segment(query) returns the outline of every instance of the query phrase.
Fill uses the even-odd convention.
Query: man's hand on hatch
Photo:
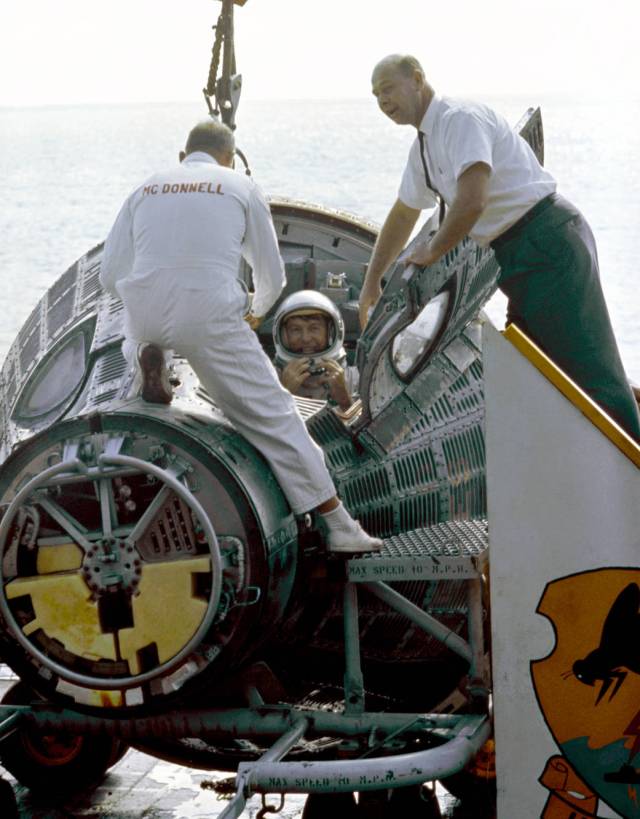
[[[359,302],[359,313],[360,327],[363,330],[368,322],[370,314],[382,295],[382,289],[379,283],[369,284],[365,283],[360,293]]]

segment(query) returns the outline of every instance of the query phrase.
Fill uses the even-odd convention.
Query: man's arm
[[[412,208],[404,204],[401,200],[397,199],[390,211],[381,229],[374,247],[361,292],[359,303],[360,324],[363,329],[368,321],[368,310],[375,305],[381,296],[381,288],[380,283],[383,275],[405,246],[408,240],[420,214],[420,210]]]
[[[406,259],[407,263],[414,263],[420,266],[424,266],[432,264],[448,251],[454,247],[467,235],[486,207],[491,168],[483,162],[477,162],[466,169],[458,178],[456,195],[439,229],[430,241],[419,244]]]
[[[247,214],[246,230],[243,247],[243,256],[251,266],[255,291],[251,311],[255,317],[263,317],[275,302],[286,282],[284,267],[280,254],[275,230],[268,205],[258,187],[254,185],[251,192]]]
[[[121,209],[105,241],[101,264],[99,277],[102,287],[114,296],[119,297],[116,285],[119,280],[127,276],[133,267],[134,255],[132,220],[130,204],[131,200],[127,199]]]

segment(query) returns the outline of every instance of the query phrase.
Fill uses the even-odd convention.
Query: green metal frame
[[[238,792],[220,815],[221,819],[238,819],[251,795],[259,793],[329,793],[386,789],[420,784],[456,774],[474,757],[491,734],[491,721],[488,707],[481,714],[393,713],[366,711],[358,622],[358,584],[362,586],[470,662],[470,676],[488,694],[484,657],[481,615],[482,591],[480,567],[466,576],[469,605],[469,643],[462,639],[385,583],[346,580],[343,594],[345,662],[344,686],[345,710],[339,713],[266,705],[243,709],[177,711],[159,716],[134,719],[105,718],[54,707],[46,702],[29,706],[0,705],[0,739],[26,723],[46,732],[65,731],[86,734],[110,734],[131,742],[155,736],[188,737],[242,736],[246,738],[279,737],[257,761],[239,763],[236,782]],[[301,739],[329,735],[346,738],[368,738],[369,748],[357,759],[322,761],[284,761],[287,755]],[[436,746],[411,753],[368,756],[409,731],[431,736]],[[125,459],[119,458],[118,465],[126,466]]]

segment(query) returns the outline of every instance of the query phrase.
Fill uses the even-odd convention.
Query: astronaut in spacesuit
[[[231,169],[235,150],[233,132],[223,124],[209,120],[193,127],[178,166],[153,174],[130,194],[124,203],[105,243],[100,274],[101,285],[124,302],[125,357],[142,368],[143,398],[169,404],[171,393],[166,374],[164,351],[171,349],[188,360],[202,384],[234,426],[267,459],[295,514],[317,509],[327,529],[327,551],[349,553],[376,551],[382,542],[368,535],[339,501],[321,450],[311,438],[289,392],[283,388],[272,365],[251,328],[272,307],[286,280],[268,204],[252,179]],[[247,290],[238,277],[242,257],[251,265],[255,290],[250,313]]]
[[[273,319],[273,338],[276,355],[274,363],[282,384],[295,395],[328,401],[344,411],[349,409],[357,392],[359,376],[357,368],[348,365],[344,345],[344,323],[338,307],[325,295],[312,290],[301,290],[289,296],[278,306]]]

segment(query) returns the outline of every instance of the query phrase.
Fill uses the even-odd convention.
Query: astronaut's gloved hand
[[[310,358],[306,357],[298,359],[294,359],[287,364],[282,371],[281,376],[281,382],[283,386],[293,394],[296,394],[302,385],[310,375]]]

